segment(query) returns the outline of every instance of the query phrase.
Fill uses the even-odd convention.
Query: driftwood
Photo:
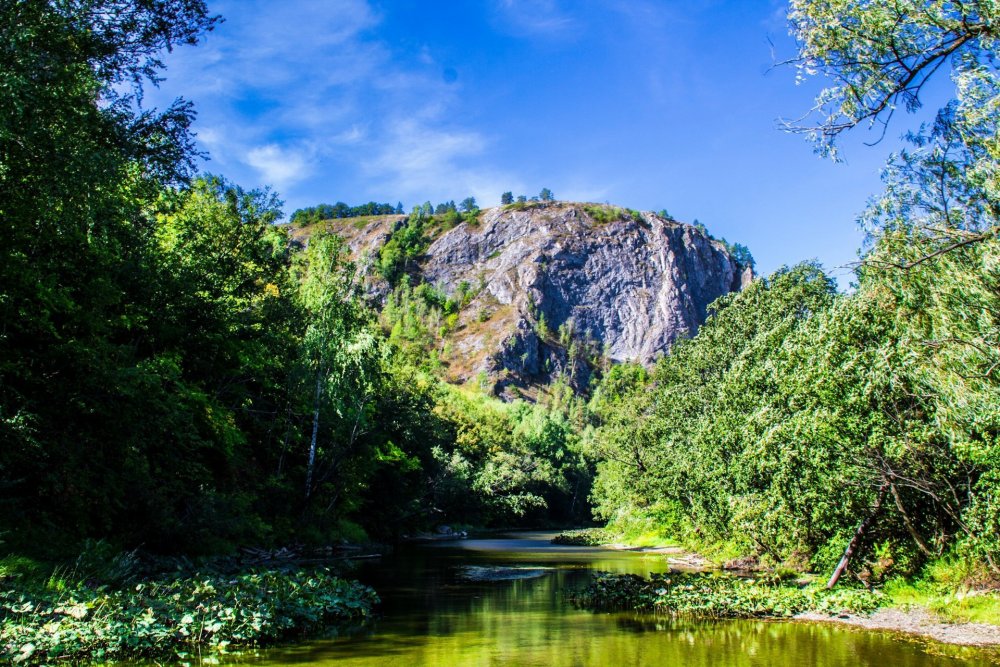
[[[871,511],[860,523],[845,551],[838,565],[826,585],[826,589],[832,589],[837,583],[843,573],[846,569],[853,555],[867,530],[874,521],[881,507],[890,486],[887,480],[880,488],[876,501]]]

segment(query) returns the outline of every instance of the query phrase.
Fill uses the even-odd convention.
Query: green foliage
[[[393,232],[390,238],[381,248],[379,257],[378,270],[384,279],[394,286],[398,284],[405,273],[425,251],[430,242],[426,232],[426,216],[416,211],[404,224]]]
[[[435,412],[444,420],[450,432],[451,446],[442,447],[435,455],[440,465],[438,474],[441,481],[433,486],[442,489],[435,496],[435,506],[448,509],[445,514],[466,523],[503,525],[519,519],[579,520],[586,509],[584,499],[589,483],[589,465],[582,455],[574,427],[561,411],[519,401],[508,404],[487,396],[467,394],[457,389],[443,387]]]
[[[423,283],[414,288],[404,281],[388,297],[379,317],[383,330],[388,332],[388,340],[408,363],[425,370],[435,370],[443,360],[439,355],[446,335],[456,327],[458,313],[464,300],[470,297],[471,291],[458,290],[457,301],[429,284]]]
[[[200,31],[213,25],[202,3],[100,3],[63,3],[58,11],[48,3],[8,3],[2,10],[4,103],[0,110],[0,207],[5,227],[0,304],[7,327],[0,341],[0,475],[5,492],[2,520],[13,548],[61,550],[84,536],[112,535],[128,543],[146,542],[151,548],[207,548],[248,528],[227,511],[246,506],[245,486],[230,472],[250,459],[246,436],[266,434],[272,420],[261,417],[281,391],[281,368],[294,344],[283,342],[291,310],[281,269],[288,243],[272,228],[274,200],[265,193],[247,193],[211,177],[177,189],[191,157],[190,107],[182,102],[163,113],[130,114],[128,84],[157,76],[156,50],[171,43],[196,40]]]
[[[866,558],[855,564],[856,573],[876,584],[892,573],[910,573],[950,542],[969,556],[995,563],[994,449],[996,385],[988,370],[995,362],[989,344],[959,342],[981,340],[997,328],[991,319],[994,277],[988,269],[996,246],[992,240],[964,248],[907,272],[864,271],[855,294],[835,297],[830,283],[816,267],[804,265],[755,282],[742,292],[719,300],[696,337],[679,343],[655,368],[651,383],[623,388],[614,371],[595,392],[590,411],[599,427],[588,442],[599,461],[593,496],[597,513],[620,527],[645,517],[693,543],[728,543],[732,549],[780,562],[832,569],[856,528],[884,500],[865,539]],[[910,238],[904,247],[889,247],[892,237],[885,236],[870,257],[873,261],[887,253],[923,252]]]
[[[587,529],[582,529],[563,531],[551,540],[555,544],[574,546],[588,546],[597,547],[606,545],[612,541],[612,537],[605,529],[597,528],[591,528]]]
[[[733,244],[728,242],[725,238],[718,239],[726,249],[730,256],[739,266],[752,269],[755,267],[755,261],[750,251],[745,245],[737,243]]]
[[[913,579],[894,578],[885,584],[883,591],[893,606],[919,606],[928,609],[951,622],[968,622],[1000,625],[1000,593],[994,589],[985,589],[977,585],[990,577],[985,564],[966,557],[950,554],[929,564],[920,577]]]
[[[882,597],[862,589],[843,589],[832,591],[816,585],[801,587],[763,579],[749,580],[723,575],[670,573],[651,575],[649,579],[633,575],[607,574],[598,577],[586,589],[573,593],[570,599],[578,606],[598,611],[631,610],[709,618],[788,618],[804,612],[840,613],[849,612],[871,612],[881,604]]]
[[[365,462],[371,455],[370,445],[360,436],[367,432],[375,414],[375,402],[382,392],[389,349],[376,329],[371,313],[363,306],[358,288],[353,284],[354,267],[346,261],[342,240],[334,236],[321,235],[312,239],[309,247],[297,266],[302,304],[309,318],[302,345],[305,385],[314,388],[312,427],[306,470],[305,493],[307,502],[316,503],[319,495],[335,499],[324,502],[328,514],[339,509],[335,501],[341,496],[341,489],[359,483],[359,473],[352,463]]]
[[[615,206],[595,204],[588,204],[583,206],[584,211],[598,224],[608,224],[615,221],[622,220],[629,214],[627,210]]]
[[[510,210],[519,211],[530,210],[539,208],[543,208],[545,204],[535,201],[528,201],[526,197],[520,196],[517,201],[504,206],[504,210]]]
[[[5,580],[0,597],[0,659],[28,665],[80,659],[115,660],[144,658],[181,660],[206,651],[222,653],[235,649],[259,646],[326,630],[331,626],[362,623],[379,600],[372,589],[339,578],[325,568],[291,571],[263,570],[234,575],[199,573],[130,583],[126,586],[87,586],[80,582],[53,592]]]
[[[817,96],[815,111],[820,117],[817,126],[793,128],[810,133],[822,151],[833,153],[837,137],[843,132],[866,122],[886,125],[896,108],[914,112],[921,107],[920,95],[926,83],[943,64],[951,64],[961,106],[976,104],[978,114],[995,116],[996,85],[995,60],[998,52],[997,7],[993,2],[926,2],[922,0],[826,1],[792,0],[789,15],[791,29],[799,44],[799,55],[792,61],[799,71],[799,78],[821,74],[834,82]],[[987,161],[995,163],[996,154]]]
[[[762,396],[772,396],[781,380],[769,359],[795,330],[832,303],[832,285],[815,266],[803,265],[752,284],[743,292],[723,298],[714,304],[707,321],[694,339],[678,342],[670,355],[659,362],[652,377],[653,391],[644,383],[642,373],[624,368],[608,374],[608,380],[595,391],[591,409],[599,426],[591,445],[599,463],[593,499],[597,515],[614,522],[631,522],[634,514],[656,517],[677,534],[692,532],[715,540],[744,539],[746,548],[757,549],[756,539],[770,543],[794,535],[800,516],[776,523],[780,507],[769,501],[751,503],[752,493],[767,476],[752,471],[763,464],[754,426],[761,414],[753,402]],[[752,521],[749,511],[759,511],[768,522],[766,529]],[[780,495],[790,490],[777,480],[771,489]]]
[[[885,192],[873,199],[861,222],[870,236],[854,303],[879,325],[865,346],[880,353],[870,360],[881,385],[875,397],[886,421],[876,434],[891,463],[875,467],[890,489],[906,533],[922,555],[931,559],[953,544],[962,558],[983,561],[995,576],[1000,570],[1000,511],[995,503],[997,476],[996,352],[999,347],[994,313],[997,213],[1000,202],[997,162],[1000,143],[998,104],[996,8],[992,3],[862,2],[843,0],[831,3],[795,0],[789,16],[801,51],[795,62],[801,73],[828,75],[834,83],[816,99],[820,120],[814,128],[792,128],[811,132],[821,151],[835,156],[839,134],[865,122],[887,125],[897,107],[913,112],[921,106],[921,90],[940,68],[950,65],[955,94],[930,123],[907,137],[912,147],[892,159],[884,172]]]

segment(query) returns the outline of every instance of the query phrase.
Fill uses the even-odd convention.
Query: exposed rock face
[[[613,360],[650,363],[680,337],[693,334],[705,319],[707,306],[719,296],[742,288],[752,277],[751,270],[736,263],[722,244],[691,225],[666,220],[648,212],[639,215],[617,210],[611,222],[596,221],[583,205],[560,203],[524,210],[491,209],[480,215],[478,225],[461,224],[437,237],[429,247],[419,269],[424,280],[453,295],[464,281],[475,296],[463,311],[452,343],[455,360],[448,369],[454,380],[468,379],[486,371],[498,393],[551,380],[558,373],[574,384],[586,383],[595,357],[601,354]],[[385,220],[381,231],[372,224],[347,240],[356,251],[376,252],[394,221]]]

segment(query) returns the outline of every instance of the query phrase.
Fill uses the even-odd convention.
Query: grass
[[[922,581],[910,582],[902,580],[894,580],[886,584],[883,590],[887,598],[887,606],[906,608],[921,607],[928,609],[948,622],[967,622],[1000,625],[1000,592],[956,589],[946,584]]]
[[[930,563],[923,570],[920,577],[911,579],[899,578],[888,581],[883,589],[892,607],[925,607],[949,622],[970,622],[1000,625],[1000,596],[995,575],[989,572],[983,564],[951,554]]]
[[[651,514],[630,514],[618,516],[604,528],[608,537],[607,543],[619,543],[627,546],[640,548],[674,546],[681,544],[675,535],[668,530],[662,517]]]
[[[555,544],[574,546],[601,546],[609,543],[609,535],[603,528],[587,528],[583,529],[567,530],[562,532],[551,540]]]
[[[519,201],[509,204],[503,205],[502,208],[505,211],[520,211],[544,208],[548,206],[551,202],[531,201],[525,201],[521,202]]]
[[[625,209],[615,206],[596,204],[587,204],[582,207],[585,212],[598,224],[607,224],[615,221],[624,219],[628,213]]]

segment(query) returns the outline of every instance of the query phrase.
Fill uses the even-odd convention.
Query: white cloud
[[[400,49],[372,32],[382,20],[376,4],[360,0],[297,0],[293,3],[277,3],[270,0],[220,0],[213,8],[228,19],[196,49],[180,49],[169,57],[168,79],[156,102],[161,106],[179,92],[194,102],[199,113],[199,142],[215,161],[209,169],[222,169],[235,180],[259,179],[285,196],[314,196],[317,188],[351,187],[355,191],[342,197],[450,198],[472,194],[486,203],[497,201],[501,192],[519,187],[518,182],[485,166],[487,138],[456,119],[455,109],[463,103],[463,88],[454,70],[446,70],[431,45],[416,45],[403,60],[395,54]],[[512,22],[517,14],[540,29],[563,29],[572,23],[555,2],[544,0],[509,0],[504,10]],[[338,183],[324,184],[322,174],[338,173]]]
[[[502,191],[521,188],[521,184],[514,176],[479,166],[477,158],[488,150],[488,140],[480,133],[458,129],[439,129],[419,120],[410,118],[393,122],[389,128],[380,153],[364,165],[367,173],[389,190],[414,199],[445,199],[469,195],[475,196],[482,206],[495,205]]]
[[[312,161],[307,150],[283,147],[277,144],[268,144],[253,148],[246,153],[245,161],[258,172],[266,183],[273,185],[279,190],[285,190],[290,188],[298,182],[309,175],[312,170]]]

